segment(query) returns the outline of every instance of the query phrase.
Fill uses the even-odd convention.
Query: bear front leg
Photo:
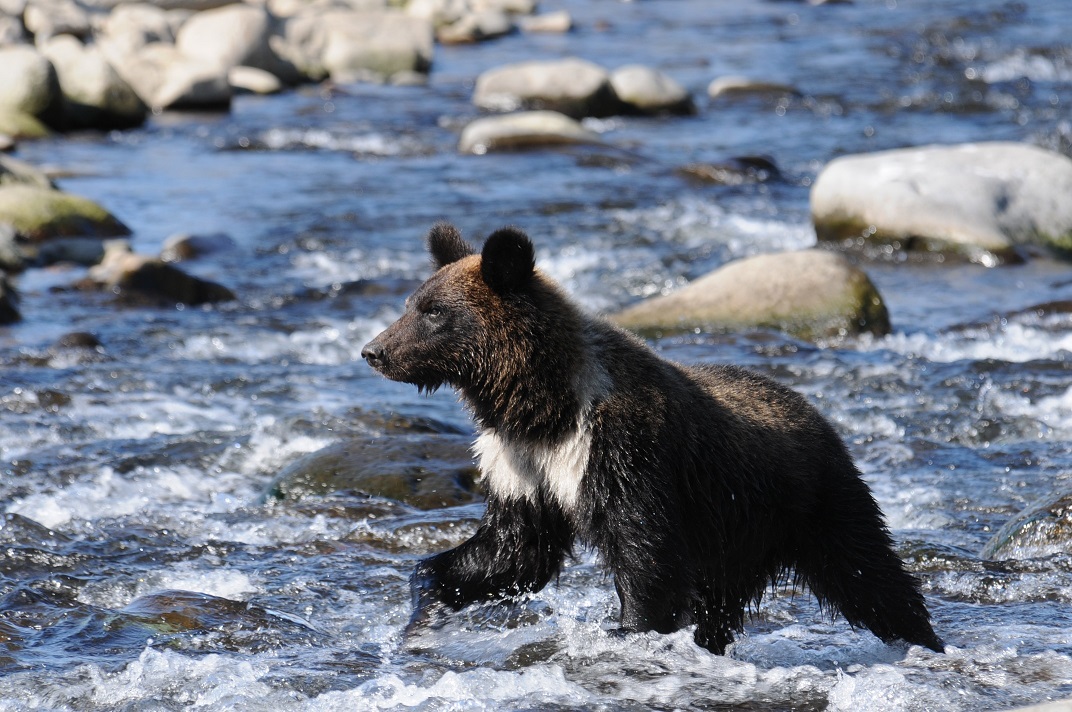
[[[439,606],[457,610],[475,601],[509,597],[542,589],[558,572],[572,544],[573,533],[561,510],[540,496],[535,499],[521,498],[507,500],[494,495],[488,498],[486,510],[476,533],[467,541],[455,548],[425,559],[418,563],[410,580],[414,609],[409,628],[425,623]]]

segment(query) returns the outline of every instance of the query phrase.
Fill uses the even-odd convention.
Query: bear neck
[[[528,314],[528,328],[518,332],[527,335],[514,337],[508,348],[496,351],[486,369],[460,390],[481,430],[492,430],[509,441],[553,445],[575,432],[591,400],[593,350],[585,328],[586,320],[572,304],[562,303],[551,309],[538,309],[536,315]]]

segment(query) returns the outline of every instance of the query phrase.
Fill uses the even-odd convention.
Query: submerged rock
[[[610,76],[611,86],[618,98],[627,105],[638,112],[648,114],[695,114],[696,108],[691,96],[680,84],[667,75],[652,68],[642,65],[629,65],[616,69]]]
[[[176,262],[196,258],[204,255],[231,250],[237,246],[232,237],[224,233],[189,234],[183,233],[178,233],[167,238],[162,247],[160,257],[167,262]]]
[[[693,163],[679,168],[677,172],[685,177],[705,183],[720,185],[739,185],[751,183],[761,183],[782,178],[781,172],[773,160],[764,156],[739,156],[730,158],[720,163]]]
[[[730,75],[716,78],[708,85],[707,92],[709,97],[713,99],[728,98],[737,98],[771,96],[799,96],[800,92],[795,87],[782,83],[739,76]]]
[[[1032,145],[1007,142],[929,146],[842,157],[830,162],[821,172],[811,190],[812,217],[820,240],[853,240],[859,243],[893,244],[901,248],[959,253],[988,264],[1016,258],[1021,248],[1043,248],[1066,258],[1072,257],[1072,191],[1072,159]]]
[[[988,559],[1022,559],[1043,557],[1058,553],[1072,552],[1072,493],[1065,493],[1031,504],[1010,520],[990,539],[981,552],[982,557]]]
[[[463,436],[442,435],[401,435],[361,438],[335,444],[299,458],[279,473],[269,491],[269,496],[284,499],[295,499],[347,490],[396,500],[421,509],[432,509],[475,502],[481,499],[475,488],[477,474],[468,439]]]
[[[35,185],[17,184],[2,184],[0,188],[0,224],[8,224],[22,237],[30,241],[42,241],[54,237],[72,236],[79,237],[108,237],[128,235],[130,231],[126,226],[102,207],[89,199]]]
[[[591,144],[602,143],[599,135],[585,128],[577,121],[560,113],[551,111],[531,111],[498,116],[484,117],[473,121],[463,129],[459,142],[459,152],[481,154],[491,151],[527,149],[536,147],[569,144]]]
[[[88,279],[101,287],[111,290],[125,300],[137,302],[145,301],[164,304],[178,303],[193,305],[230,301],[236,298],[231,290],[219,284],[193,276],[157,258],[132,253],[122,247],[107,250],[101,263],[90,269]]]
[[[520,108],[553,110],[574,118],[608,116],[618,113],[622,106],[610,84],[610,76],[605,69],[591,62],[576,58],[568,58],[563,60],[522,62],[491,69],[481,74],[477,79],[472,102],[482,108],[495,111],[512,111]]]
[[[612,316],[612,320],[627,328],[644,333],[671,333],[699,329],[724,331],[754,328],[776,328],[804,340],[870,333],[882,335],[890,332],[887,309],[876,288],[864,272],[853,266],[843,255],[815,249],[794,252],[761,255],[732,262],[700,278],[675,292],[643,301]]]
[[[0,271],[0,325],[10,324],[19,321],[21,317],[18,307],[18,295],[8,281],[6,276]]]

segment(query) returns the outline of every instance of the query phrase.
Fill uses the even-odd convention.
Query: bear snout
[[[373,368],[378,371],[382,371],[385,365],[386,359],[386,351],[383,345],[377,340],[373,340],[364,346],[361,351],[361,355],[368,363]]]

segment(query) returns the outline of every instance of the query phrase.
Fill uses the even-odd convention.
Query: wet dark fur
[[[533,269],[533,247],[524,233],[508,228],[492,234],[478,257],[452,226],[437,224],[428,237],[437,272],[408,299],[406,313],[362,351],[372,365],[388,377],[432,389],[448,384],[460,392],[482,430],[518,448],[555,447],[586,427],[591,438],[587,463],[574,499],[563,503],[546,477],[525,497],[490,488],[485,514],[475,536],[458,547],[421,561],[413,576],[416,621],[434,604],[457,609],[471,602],[539,590],[557,574],[575,538],[596,548],[612,575],[621,603],[621,625],[624,630],[669,632],[694,623],[696,643],[720,654],[742,628],[747,607],[791,571],[829,608],[841,612],[852,625],[867,627],[886,642],[901,639],[941,651],[918,585],[895,553],[879,508],[834,429],[800,395],[762,376],[731,366],[686,367],[666,361],[633,336],[598,319],[583,315],[551,281]],[[576,384],[577,374],[597,373],[605,383],[586,396]]]

